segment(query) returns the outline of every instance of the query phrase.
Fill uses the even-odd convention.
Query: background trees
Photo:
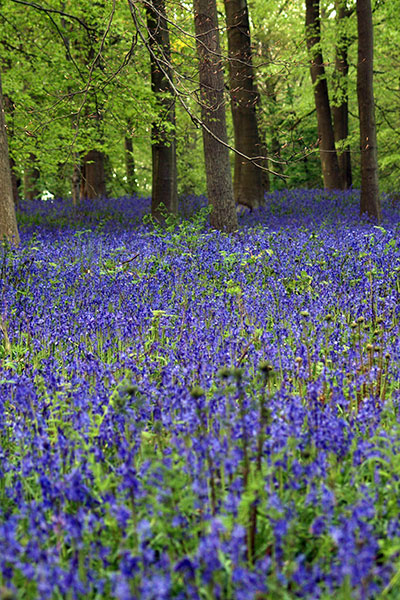
[[[80,196],[119,195],[130,193],[153,194],[153,200],[176,207],[176,194],[207,193],[201,129],[208,117],[208,128],[221,122],[218,112],[205,114],[204,83],[201,95],[192,3],[178,0],[116,3],[63,0],[49,0],[45,3],[16,0],[4,0],[0,7],[0,51],[15,197],[40,194],[46,189],[57,195],[76,197],[80,181]],[[308,36],[304,24],[305,6],[285,0],[254,0],[249,8],[244,0],[227,0],[218,4],[220,46],[217,112],[230,99],[231,111],[227,103],[225,143],[240,152],[230,152],[229,159],[235,181],[235,200],[256,207],[263,195],[260,173],[246,157],[265,156],[263,164],[276,173],[270,176],[271,189],[286,187],[360,187],[361,181],[357,81],[357,19],[355,0],[307,0]],[[372,3],[376,51],[375,102],[381,191],[391,192],[398,187],[397,165],[399,158],[400,115],[398,15],[391,3]],[[212,148],[207,169],[214,168],[219,159]],[[170,174],[157,175],[157,165],[163,164]],[[215,58],[214,53],[200,57],[205,62]],[[228,172],[220,166],[217,174]],[[313,81],[309,73],[310,59]]]

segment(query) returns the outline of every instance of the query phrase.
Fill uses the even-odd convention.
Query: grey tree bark
[[[228,36],[229,74],[231,105],[234,129],[235,148],[246,156],[253,157],[261,156],[263,151],[260,142],[257,120],[256,110],[258,102],[258,94],[254,82],[254,75],[252,61],[252,51],[247,0],[224,0],[225,6],[227,32]],[[258,207],[263,201],[264,194],[261,169],[254,163],[245,159],[239,155],[235,153],[234,184],[234,195],[236,203],[246,205],[253,209]]]
[[[124,140],[125,156],[126,175],[127,181],[128,193],[132,195],[137,192],[137,184],[135,172],[135,160],[133,148],[132,136],[130,133],[126,133]]]
[[[337,150],[342,189],[347,189],[351,187],[352,181],[351,154],[348,147],[340,148],[340,144],[345,142],[349,134],[348,119],[348,73],[349,69],[348,52],[350,41],[348,31],[348,19],[350,12],[347,7],[347,0],[336,0],[335,4],[336,10],[336,26],[337,30],[336,45],[333,101],[333,110],[334,134]]]
[[[223,65],[220,46],[216,5],[216,0],[193,0],[196,41],[199,64],[201,112],[203,128],[203,143],[207,184],[208,201],[212,208],[210,219],[211,226],[216,229],[227,232],[234,232],[238,226],[233,190],[228,147],[224,145],[228,140],[227,136],[224,89]]]
[[[373,28],[371,0],[357,0],[356,8],[357,12],[358,50],[357,88],[360,128],[361,174],[361,189],[360,214],[366,214],[379,222],[381,217],[381,210],[379,194],[377,153],[377,140],[375,114],[373,82]]]
[[[171,85],[173,74],[170,62],[170,40],[165,8],[165,0],[153,0],[146,2],[147,24],[149,39],[152,89],[157,99],[159,107],[159,114],[157,120],[152,125],[152,215],[159,220],[163,219],[159,208],[162,203],[169,212],[176,214],[178,210],[177,189],[176,142],[175,129],[175,103],[174,92]]]
[[[11,175],[8,146],[7,133],[5,121],[1,80],[0,75],[0,239],[5,240],[18,246],[20,241],[15,212]]]
[[[321,164],[324,186],[327,189],[337,189],[341,187],[340,174],[338,160],[336,152],[330,105],[329,102],[328,89],[321,47],[320,8],[319,0],[306,0],[306,35],[307,43],[310,59],[310,69],[313,86],[318,125],[318,133]]]

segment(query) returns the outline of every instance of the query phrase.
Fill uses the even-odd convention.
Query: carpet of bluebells
[[[0,599],[187,600],[395,599],[400,597],[400,210],[387,199],[383,200],[383,221],[379,227],[358,217],[359,194],[299,190],[268,195],[265,207],[240,217],[240,229],[230,236],[209,229],[204,197],[182,199],[183,221],[168,219],[164,229],[143,217],[149,210],[149,199],[130,198],[84,203],[75,209],[61,200],[23,203],[19,211],[21,249],[1,247],[0,398]]]

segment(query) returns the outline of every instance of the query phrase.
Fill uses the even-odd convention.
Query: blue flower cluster
[[[73,209],[62,202],[24,204],[20,216],[22,250],[1,249],[0,436],[0,598],[57,599],[181,600],[348,599],[398,598],[400,557],[400,428],[399,423],[400,335],[400,217],[386,199],[382,227],[358,218],[358,194],[298,190],[270,194],[263,208],[241,217],[240,230],[229,236],[209,229],[204,198],[185,198],[182,208],[190,220],[168,220],[164,228],[141,222],[150,200],[135,198],[90,202]]]

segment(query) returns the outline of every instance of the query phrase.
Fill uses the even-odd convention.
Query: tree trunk
[[[20,180],[17,176],[15,168],[16,168],[15,161],[10,155],[10,168],[12,184],[13,198],[15,207],[18,207],[20,202],[19,191]]]
[[[40,195],[40,191],[38,188],[38,182],[40,175],[39,170],[37,166],[37,159],[34,153],[31,152],[29,155],[29,162],[25,165],[24,176],[24,197],[29,200],[32,200],[36,198]]]
[[[361,190],[360,213],[369,215],[379,222],[381,217],[381,212],[378,181],[377,146],[377,140],[375,116],[373,82],[373,28],[371,4],[371,0],[357,0],[358,56],[357,83],[357,91],[359,111],[360,132],[361,168]]]
[[[95,150],[91,150],[84,156],[83,160],[81,178],[81,191],[80,195],[82,199],[85,198],[91,199],[100,198],[106,196],[106,191],[104,165],[104,155],[101,151]]]
[[[336,152],[327,84],[321,48],[320,19],[319,10],[319,0],[306,0],[306,33],[307,43],[310,59],[310,69],[313,86],[318,126],[318,131],[321,165],[325,189],[336,189],[341,187],[340,182],[340,175],[338,161]]]
[[[75,159],[73,164],[72,181],[72,197],[73,205],[75,208],[78,204],[80,199],[80,188],[82,175],[81,171],[80,156],[79,152],[74,152],[73,154]]]
[[[4,108],[6,112],[9,116],[11,122],[7,129],[8,137],[8,141],[12,137],[14,133],[13,120],[15,109],[14,104],[11,99],[8,95],[4,95],[3,98]],[[19,183],[18,178],[16,174],[15,167],[15,162],[14,158],[10,155],[10,166],[12,183],[13,195],[14,203],[16,207],[19,206]]]
[[[263,168],[261,172],[261,184],[263,192],[263,200],[264,198],[264,193],[269,193],[271,185],[270,182],[270,177],[268,169],[269,167],[269,162],[267,156],[268,151],[267,146],[265,141],[262,141],[260,145],[260,152],[263,157],[260,161],[260,163]],[[271,151],[273,151],[273,143],[271,146]],[[264,140],[266,139],[266,135],[263,139]]]
[[[262,155],[257,122],[256,109],[258,101],[258,95],[254,83],[254,76],[252,62],[252,55],[247,0],[225,0],[226,23],[228,36],[229,70],[231,105],[234,129],[235,147],[238,151],[250,157],[256,157]],[[264,194],[262,180],[262,171],[252,162],[247,160],[235,153],[234,186],[234,195],[236,203],[248,206],[253,209],[258,207],[263,202]]]
[[[74,161],[72,167],[71,186],[73,207],[76,208],[79,203],[81,196],[82,172],[81,161],[81,155],[79,151],[74,150],[73,153]],[[63,37],[63,39],[66,50],[66,61],[71,61],[71,45],[69,37],[64,32]],[[69,30],[71,31],[71,24],[67,25],[67,21],[62,15],[61,20],[62,29],[65,32]],[[72,126],[75,132],[75,137],[78,137],[78,123],[75,116],[72,119]],[[61,3],[61,10],[65,11],[66,6],[64,0]],[[75,41],[74,47],[79,48],[79,44]],[[70,94],[72,89],[69,85],[67,89]],[[84,192],[83,188],[82,192]]]
[[[345,141],[349,135],[348,122],[348,75],[349,65],[348,60],[349,36],[347,31],[348,21],[347,0],[336,0],[336,10],[337,36],[335,62],[334,95],[333,111],[334,131],[334,135],[337,146],[337,150],[342,189],[347,189],[351,187],[352,182],[351,155],[347,145]],[[342,148],[339,144],[346,144],[346,147]]]
[[[199,63],[201,111],[203,130],[203,141],[207,186],[208,200],[212,208],[210,219],[211,226],[216,229],[228,232],[234,231],[238,228],[233,190],[228,147],[223,144],[227,144],[227,135],[224,92],[224,83],[223,68],[219,38],[216,4],[216,0],[193,0],[196,41]]]
[[[125,154],[126,176],[127,182],[128,192],[131,196],[137,192],[137,184],[135,174],[135,162],[134,158],[132,138],[130,135],[126,135],[124,140]]]
[[[165,10],[165,0],[152,0],[146,3],[147,23],[149,38],[152,89],[156,97],[159,108],[159,114],[157,120],[152,123],[152,215],[159,220],[163,218],[161,206],[162,203],[169,212],[176,214],[178,209],[177,196],[176,153],[175,124],[175,101],[174,92],[171,84],[173,75],[170,63],[170,42]]]
[[[276,115],[279,111],[276,88],[277,82],[277,78],[270,75],[265,79],[266,97],[267,108],[269,115],[270,124],[267,129],[268,131],[270,142],[270,155],[276,162],[272,162],[273,170],[277,173],[282,173],[281,156],[281,146],[279,138],[279,133],[282,128],[281,125],[281,118],[277,119]],[[268,62],[274,60],[268,47],[264,44],[264,54],[267,58]],[[276,181],[276,175],[271,179]],[[264,140],[266,137],[267,131],[265,131]]]
[[[5,122],[1,81],[0,76],[0,239],[8,241],[18,246],[20,241],[15,212],[12,185],[9,156],[7,134]]]

